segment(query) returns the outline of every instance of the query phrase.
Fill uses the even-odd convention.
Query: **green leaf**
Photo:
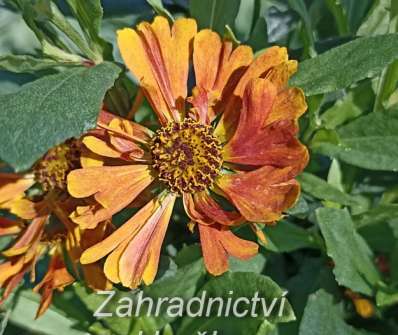
[[[360,167],[373,170],[393,171],[397,171],[398,167],[398,117],[396,112],[386,113],[381,112],[379,113],[373,113],[359,118],[337,130],[338,137],[337,144],[335,140],[330,140],[324,137],[324,140],[318,138],[311,145],[312,149],[317,152],[326,155],[337,158],[350,164]]]
[[[346,323],[345,324],[342,304],[336,304],[333,300],[333,296],[327,293],[323,290],[320,290],[311,295],[305,308],[304,315],[300,326],[299,335],[361,335],[368,334],[368,333],[354,328]]]
[[[300,183],[302,187],[303,191],[318,199],[331,201],[343,205],[351,206],[359,204],[356,199],[345,193],[341,191],[337,188],[329,184],[324,180],[310,173],[304,172],[297,178]]]
[[[244,272],[261,273],[264,269],[266,263],[266,259],[264,255],[259,253],[255,256],[251,258],[248,260],[242,260],[232,257],[229,258],[229,271],[234,272]]]
[[[155,11],[158,15],[161,15],[167,17],[169,20],[174,21],[173,15],[164,7],[161,0],[146,0],[149,4]]]
[[[347,210],[328,208],[321,208],[316,211],[316,218],[326,242],[327,253],[333,260],[335,264],[333,271],[337,281],[341,285],[350,288],[354,291],[368,295],[372,295],[375,286],[379,279],[379,275],[372,261],[372,252],[364,240],[355,230],[353,222]]]
[[[90,0],[86,1],[72,0],[67,0],[67,2],[72,11],[74,15],[77,19],[82,30],[91,49],[95,50],[98,55],[104,55],[106,59],[111,59],[112,55],[112,45],[100,37],[100,33],[103,15],[103,11],[100,0]]]
[[[294,251],[298,249],[305,248],[317,248],[316,242],[314,238],[307,230],[300,227],[287,221],[283,220],[272,226],[268,226],[263,229],[267,240],[266,243],[262,244],[265,248],[271,251],[280,253],[285,252],[289,252]]]
[[[250,36],[255,16],[255,5],[256,0],[245,0],[240,2],[239,11],[235,19],[235,29],[238,40],[246,41]]]
[[[188,317],[184,318],[177,335],[191,335],[201,331],[208,331],[219,330],[222,334],[241,335],[255,333],[252,329],[258,329],[262,322],[265,320],[275,323],[291,321],[295,319],[294,312],[286,299],[283,305],[281,298],[284,292],[277,284],[268,277],[259,274],[238,272],[229,272],[219,277],[215,277],[205,284],[201,290],[195,295],[200,299],[204,296],[203,315],[207,313],[209,307],[210,317]],[[248,305],[242,304],[248,313],[247,317],[241,318],[235,317],[231,309],[226,318],[225,316],[225,309],[228,299],[233,303],[236,299],[247,297],[250,301],[255,295],[258,291],[258,298],[263,298],[270,315],[266,316],[261,302],[257,302],[255,307],[252,302]],[[219,304],[214,304],[210,307],[208,304],[211,297],[216,298],[221,298],[224,302],[224,309],[222,313],[222,317],[218,315]],[[252,314],[252,307],[258,316]],[[274,307],[270,308],[275,298]],[[238,308],[237,312],[245,312]],[[282,313],[279,313],[279,309],[282,309]]]
[[[28,55],[8,55],[4,56],[0,56],[0,69],[9,71],[17,73],[35,73],[39,71],[45,70],[52,69],[56,67],[69,66],[73,66],[82,65],[82,63],[78,61],[78,62],[61,63],[49,58],[38,58]]]
[[[316,57],[305,61],[300,64],[298,73],[289,81],[292,86],[298,86],[302,88],[307,96],[336,91],[347,87],[354,83],[366,78],[372,77],[378,74],[388,65],[398,58],[398,34],[390,34],[378,36],[361,38],[332,49]]]
[[[390,306],[398,304],[398,289],[394,289],[389,287],[382,287],[377,291],[376,298],[376,304],[381,307]]]
[[[387,222],[394,219],[398,219],[398,204],[389,204],[385,205],[380,205],[364,213],[357,215],[353,217],[356,227],[359,228],[370,225],[375,225],[381,223]]]
[[[120,71],[117,65],[110,63],[103,63],[94,67],[88,68],[79,67],[55,75],[47,76],[28,84],[22,86],[21,90],[15,93],[0,96],[0,103],[2,110],[0,117],[0,157],[18,171],[27,169],[51,147],[62,142],[71,137],[78,137],[87,130],[95,128],[97,118],[105,93],[113,84]]]
[[[223,35],[226,24],[233,28],[235,19],[239,10],[240,2],[242,0],[190,0],[190,12],[192,17],[196,19],[200,28],[209,28],[217,32],[221,35]]]
[[[86,335],[88,332],[77,330],[77,321],[67,317],[63,311],[52,306],[50,306],[46,313],[35,321],[35,317],[39,304],[39,296],[30,291],[24,291],[14,297],[16,298],[16,303],[11,313],[9,321],[30,332],[45,335],[63,334],[74,335]]]
[[[388,33],[389,29],[390,19],[390,12],[391,0],[375,0],[373,5],[364,21],[362,23],[357,32],[357,36],[369,36],[380,35]]]

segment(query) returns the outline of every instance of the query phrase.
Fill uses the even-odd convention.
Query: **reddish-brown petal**
[[[228,211],[223,209],[211,196],[208,192],[204,191],[199,193],[194,194],[193,198],[196,209],[206,217],[210,219],[212,222],[216,222],[225,225],[234,225],[238,224],[242,222],[242,216],[238,212],[234,211]]]
[[[244,240],[236,236],[227,228],[217,224],[211,225],[204,225],[198,224],[199,228],[202,251],[204,257],[204,261],[208,272],[214,275],[220,275],[228,270],[228,257],[231,256],[244,260],[246,260],[254,256],[258,253],[258,245],[253,242]]]
[[[3,217],[0,217],[0,236],[13,235],[19,233],[21,230],[21,223],[16,221],[13,221]]]
[[[271,222],[276,221],[281,218],[283,212],[294,204],[298,197],[300,192],[300,185],[293,179],[292,168],[277,168],[270,166],[266,166],[250,172],[243,172],[224,175],[217,180],[217,184],[246,219],[253,222]]]
[[[54,290],[62,291],[65,287],[73,283],[74,279],[69,273],[64,262],[60,251],[56,251],[54,255],[52,256],[47,273],[39,284],[35,286],[33,290],[37,292],[41,291],[41,299],[39,307],[36,316],[36,318],[40,317],[47,310],[51,303]]]
[[[237,129],[231,139],[223,149],[223,157],[225,161],[238,164],[259,166],[266,165],[272,165],[280,167],[295,166],[297,172],[304,168],[308,160],[308,151],[295,137],[298,131],[296,120],[306,109],[305,101],[300,90],[292,89],[286,89],[277,96],[277,88],[267,79],[255,79],[248,84],[243,99],[243,104]]]

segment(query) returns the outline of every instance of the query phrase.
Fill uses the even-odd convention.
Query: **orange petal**
[[[232,150],[241,144],[246,146],[246,141],[251,141],[261,135],[265,119],[270,112],[277,94],[276,88],[269,80],[263,79],[254,79],[248,85],[243,98],[243,104],[237,128],[232,138],[224,149],[227,154],[227,158]],[[253,150],[259,150],[256,146]]]
[[[6,281],[10,279],[13,276],[17,274],[22,270],[24,263],[24,261],[23,257],[19,257],[17,261],[7,261],[0,264],[0,287],[2,287]]]
[[[19,233],[21,230],[21,225],[19,222],[10,220],[6,218],[2,217],[0,217],[0,236],[11,235],[13,235]]]
[[[113,148],[107,143],[101,139],[94,136],[85,136],[82,141],[86,147],[96,154],[107,157],[116,158],[120,157],[121,153],[117,150]]]
[[[0,173],[0,208],[2,204],[23,196],[25,191],[31,187],[35,182],[33,177],[24,177],[26,176],[10,173]]]
[[[298,88],[287,88],[279,93],[275,100],[275,102],[270,113],[267,117],[264,125],[267,125],[277,121],[286,120],[296,120],[307,110],[307,106],[304,94],[302,90]]]
[[[100,128],[108,130],[112,133],[124,138],[129,139],[136,141],[140,143],[148,143],[153,136],[153,132],[149,129],[143,126],[131,121],[118,117],[113,114],[109,113],[104,110],[102,110],[99,115],[98,120],[98,124]]]
[[[152,24],[144,22],[137,26],[137,31],[127,28],[118,31],[118,43],[120,51],[126,65],[139,81],[148,99],[163,125],[170,121],[179,119],[179,115],[178,111],[184,107],[181,101],[185,100],[187,92],[187,84],[189,64],[190,48],[190,43],[196,32],[197,29],[195,20],[183,18],[176,20],[171,30],[167,19],[162,17],[156,17]]]
[[[127,240],[131,239],[141,228],[145,223],[151,216],[160,205],[158,199],[156,198],[150,201],[147,205],[142,208],[130,219],[114,232],[109,236],[102,241],[98,243],[84,251],[80,260],[82,264],[87,264],[95,262],[102,258],[114,250],[122,243]]]
[[[219,223],[223,225],[235,225],[242,222],[242,216],[235,211],[226,211],[212,198],[208,192],[204,191],[204,192],[197,193],[193,196],[196,209],[206,217],[210,219],[211,221]]]
[[[288,61],[287,48],[275,47],[270,48],[267,50],[253,61],[241,77],[234,90],[226,104],[225,110],[215,130],[215,134],[223,143],[227,140],[235,127],[239,116],[236,106],[240,104],[240,100],[243,96],[246,88],[251,80],[261,77],[273,68]]]
[[[157,272],[161,248],[163,241],[171,215],[176,197],[174,194],[170,194],[165,198],[160,201],[160,205],[152,215],[148,219],[140,230],[131,240],[119,261],[119,276],[122,284],[127,287],[134,288],[138,286],[142,280],[148,285],[152,283],[155,277]]]
[[[28,267],[26,266],[18,273],[14,275],[8,280],[6,284],[0,300],[0,305],[4,304],[3,303],[17,287],[22,280],[23,280],[25,273],[28,269]],[[1,285],[1,280],[0,282],[0,287]],[[0,267],[1,269],[1,264]]]
[[[104,272],[106,276],[111,282],[116,283],[120,283],[119,272],[119,262],[121,257],[128,245],[130,241],[128,240],[127,240],[122,243],[114,250],[108,255],[104,264]]]
[[[228,261],[228,255],[225,249],[218,238],[217,234],[217,230],[215,225],[205,225],[199,224],[200,241],[205,265],[208,272],[215,276],[220,275],[227,271],[229,266]]]
[[[3,251],[3,255],[7,257],[11,257],[17,255],[25,253],[28,249],[32,247],[33,244],[39,240],[43,232],[44,226],[48,219],[48,214],[40,217],[33,219],[26,229],[22,234],[17,241],[9,250]]]
[[[48,208],[45,201],[38,202],[34,202],[24,198],[10,202],[10,212],[15,215],[21,218],[26,220],[30,220],[43,215],[48,212]]]
[[[231,256],[244,260],[246,260],[254,256],[258,253],[258,245],[253,242],[244,240],[236,236],[228,229],[226,229],[221,226],[216,224],[208,226],[199,224],[200,239],[205,265],[209,273],[217,276],[222,274],[228,270],[228,257]]]
[[[50,305],[52,301],[53,291],[56,289],[61,291],[67,286],[73,283],[74,279],[69,273],[63,260],[61,255],[57,251],[52,257],[49,266],[48,270],[45,276],[39,284],[35,286],[33,290],[36,292],[41,291],[41,299],[39,307],[35,318],[41,317]]]
[[[223,157],[225,161],[240,164],[253,165],[257,166],[262,165],[272,165],[280,167],[291,166],[296,166],[296,170],[299,171],[303,169],[307,163],[308,159],[308,154],[307,150],[295,137],[298,130],[295,119],[305,111],[305,101],[302,106],[303,98],[300,98],[300,93],[294,89],[290,89],[283,91],[280,95],[276,95],[277,91],[276,87],[267,79],[255,79],[250,82],[243,97],[243,104],[237,129],[231,139],[223,149]],[[291,109],[281,109],[285,106],[289,106]],[[291,99],[287,95],[296,97]],[[275,109],[275,105],[279,106]]]
[[[282,169],[269,166],[265,166],[256,170],[249,172],[244,172],[224,175],[217,180],[217,184],[230,200],[238,209],[243,216],[249,221],[256,222],[271,222],[276,221],[281,218],[282,212],[289,208],[294,204],[298,197],[300,192],[300,186],[292,177],[292,169],[288,167]]]
[[[193,96],[190,101],[196,109],[200,111],[201,116],[201,121],[207,123],[211,122],[219,111],[221,107],[217,107],[217,112],[213,112],[213,107],[218,100],[223,100],[223,96],[228,97],[232,94],[233,89],[239,80],[243,72],[252,61],[253,57],[253,53],[250,47],[246,46],[240,46],[233,50],[231,41],[226,41],[222,42],[218,34],[206,29],[200,32],[195,36],[194,45],[194,53],[193,58],[195,73],[196,87],[193,91]],[[207,118],[202,117],[205,113],[209,114]]]
[[[152,172],[147,165],[126,165],[124,166],[114,166],[92,167],[72,171],[68,176],[68,191],[73,197],[80,198],[88,197],[94,195],[95,199],[112,215],[125,207],[135,199],[153,180]],[[79,210],[72,215],[73,219],[79,216]]]
[[[221,39],[218,34],[208,29],[200,31],[194,38],[194,43],[193,62],[195,73],[196,86],[203,89],[208,92],[212,91],[215,85],[219,68],[220,59],[222,48],[222,44]]]

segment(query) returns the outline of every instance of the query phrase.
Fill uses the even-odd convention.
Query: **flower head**
[[[239,46],[234,49],[230,41],[223,41],[216,33],[206,29],[199,32],[193,19],[177,19],[171,28],[166,18],[156,17],[153,23],[142,22],[135,30],[127,28],[118,32],[119,49],[126,65],[138,80],[143,91],[159,120],[159,128],[154,132],[136,123],[102,112],[98,121],[98,128],[83,138],[83,144],[97,156],[96,165],[72,171],[68,177],[68,190],[72,196],[86,199],[91,203],[77,208],[70,218],[84,228],[92,228],[138,199],[148,195],[147,189],[161,190],[129,220],[112,234],[83,253],[81,263],[92,263],[106,257],[104,268],[106,276],[113,282],[134,288],[143,281],[148,285],[155,279],[161,246],[176,198],[182,198],[186,212],[192,221],[190,227],[198,226],[205,263],[209,272],[217,276],[228,270],[228,256],[248,259],[257,253],[258,244],[236,237],[230,228],[246,222],[270,224],[280,219],[284,211],[295,203],[301,189],[294,179],[308,162],[308,151],[297,139],[298,119],[307,109],[301,89],[288,87],[288,79],[296,71],[297,63],[289,59],[285,48],[271,47],[255,59],[249,46]],[[190,93],[188,87],[190,64],[193,64],[195,85]],[[229,202],[233,209],[224,209],[219,198]],[[254,230],[261,235],[257,226],[253,225]]]
[[[42,297],[37,313],[37,317],[43,314],[50,305],[54,290],[61,291],[67,286],[74,282],[78,274],[77,263],[83,250],[103,239],[109,227],[107,222],[100,223],[96,229],[88,232],[81,231],[79,227],[68,218],[76,204],[76,199],[72,199],[66,192],[66,176],[71,170],[80,166],[80,157],[79,142],[75,140],[70,140],[49,150],[35,165],[32,172],[24,175],[5,173],[0,174],[0,209],[5,209],[16,216],[18,220],[12,220],[0,217],[0,236],[10,235],[16,238],[9,248],[2,253],[6,260],[0,264],[0,287],[5,287],[0,301],[4,301],[23,279],[25,274],[29,272],[32,283],[36,281],[36,264],[43,256],[47,255],[51,258],[48,267],[47,273],[35,287],[34,291],[40,292]],[[83,272],[90,287],[101,289],[109,287],[109,283],[100,271],[88,273],[83,267]],[[72,275],[66,266],[67,259],[72,261],[75,269]],[[90,245],[84,245],[82,235],[86,241],[91,241]],[[64,258],[64,249],[68,257]],[[92,269],[99,266],[91,265]]]

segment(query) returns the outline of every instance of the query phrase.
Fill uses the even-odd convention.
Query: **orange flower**
[[[161,245],[167,228],[174,203],[178,197],[182,197],[185,209],[194,224],[198,224],[205,264],[211,274],[218,275],[228,270],[228,256],[248,259],[257,253],[257,244],[237,237],[231,232],[231,227],[248,222],[269,224],[280,219],[284,211],[295,203],[301,189],[294,178],[307,165],[308,151],[297,139],[298,119],[307,108],[301,89],[288,87],[288,79],[296,71],[297,63],[288,59],[286,48],[272,47],[255,59],[249,46],[240,46],[234,49],[231,41],[223,41],[216,33],[206,29],[199,32],[193,19],[177,19],[171,28],[165,18],[157,16],[152,24],[146,22],[139,24],[136,30],[128,28],[118,31],[118,43],[124,62],[139,81],[141,88],[157,115],[161,127],[154,132],[142,126],[104,112],[99,117],[97,129],[83,138],[83,144],[97,156],[96,165],[71,172],[68,177],[68,190],[73,197],[88,199],[89,204],[76,209],[71,218],[82,227],[91,228],[152,191],[161,190],[140,211],[106,239],[85,251],[80,259],[83,264],[92,263],[106,257],[104,268],[106,276],[112,281],[133,288],[143,282],[150,285],[156,275]],[[188,83],[191,58],[196,84],[189,98]],[[233,206],[233,210],[224,209],[218,199],[223,199]],[[260,237],[262,232],[253,225]]]
[[[67,173],[74,168],[79,167],[80,152],[76,141],[69,141],[52,149],[34,166],[32,173],[23,175],[2,173],[0,177],[0,208],[8,210],[23,220],[15,221],[0,217],[0,236],[9,235],[16,235],[15,241],[10,248],[2,252],[5,260],[0,266],[0,287],[5,287],[0,303],[6,299],[23,279],[25,273],[30,272],[31,281],[36,282],[35,267],[40,258],[48,253],[51,258],[46,276],[34,287],[34,291],[41,292],[42,297],[37,313],[37,317],[43,314],[50,305],[54,290],[62,291],[64,287],[74,282],[74,278],[66,268],[63,252],[64,248],[73,262],[77,276],[77,263],[83,250],[103,239],[109,227],[108,223],[102,223],[94,230],[83,232],[68,217],[75,206],[76,200],[71,198],[65,191]],[[82,268],[86,280],[91,287],[101,289],[109,288],[110,284],[106,279],[98,265],[89,265],[90,271]]]

